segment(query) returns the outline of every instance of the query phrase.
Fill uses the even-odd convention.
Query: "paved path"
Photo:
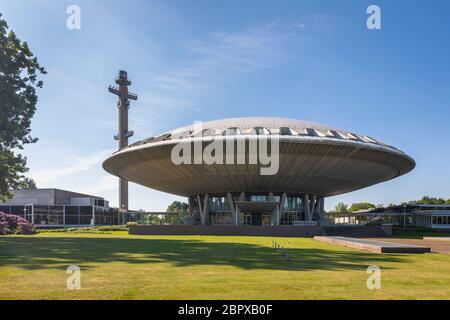
[[[367,251],[379,253],[425,253],[430,252],[430,248],[401,242],[392,242],[386,241],[387,239],[379,240],[381,239],[367,239],[353,238],[337,236],[317,236],[313,238],[316,239],[315,240],[331,244]]]

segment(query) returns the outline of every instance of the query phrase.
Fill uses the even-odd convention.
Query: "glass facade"
[[[211,225],[223,225],[232,224],[232,219],[231,212],[212,212],[210,213]]]
[[[230,203],[227,194],[209,194],[207,204],[208,218],[204,224],[219,225],[234,225],[236,222],[233,217],[233,212],[236,211],[238,223],[240,225],[279,225],[294,225],[311,219],[315,221],[320,219],[323,201],[319,196],[315,197],[310,195],[308,205],[313,211],[310,215],[307,215],[305,209],[305,195],[290,193],[284,194],[280,192],[270,193],[241,193],[236,192],[231,194],[233,208],[230,208]],[[193,220],[195,224],[201,224],[200,213],[205,198],[204,194],[197,196],[192,196],[189,201],[193,206],[192,210],[193,216],[199,218]],[[285,199],[283,204],[281,204],[281,199]],[[198,203],[200,197],[201,204]]]
[[[37,205],[33,206],[34,212],[34,219],[33,223],[37,226],[54,225],[64,225],[64,216],[63,212],[64,208],[61,206],[50,206]]]
[[[228,211],[230,210],[229,203],[226,197],[225,196],[221,197],[213,196],[215,197],[210,197],[208,200],[208,207],[209,211]]]
[[[434,225],[445,226],[449,226],[450,224],[450,216],[446,216],[442,215],[443,216],[433,216],[432,219],[432,224]]]
[[[95,206],[59,206],[37,205],[29,205],[25,206],[0,206],[0,211],[11,214],[17,215],[25,218],[39,227],[52,226],[70,226],[91,225],[95,223],[95,225],[115,225],[119,224],[119,217],[118,210],[114,208]]]

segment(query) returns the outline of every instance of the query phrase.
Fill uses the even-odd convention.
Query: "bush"
[[[116,226],[101,226],[96,229],[99,231],[128,231],[128,228],[125,226],[118,225]]]
[[[1,221],[0,222],[0,235],[10,234],[11,232],[9,228],[9,226],[7,222]]]
[[[138,223],[136,222],[127,222],[126,227],[129,227],[138,225]]]
[[[0,211],[0,235],[11,234],[36,234],[36,229],[34,225],[23,218],[18,216],[4,213]]]

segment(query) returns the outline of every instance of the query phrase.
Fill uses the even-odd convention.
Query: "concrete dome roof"
[[[203,122],[200,133],[194,125],[182,127],[135,143],[117,152],[103,162],[104,169],[112,174],[154,189],[184,196],[205,193],[240,192],[284,192],[313,193],[323,196],[330,196],[345,193],[395,178],[412,170],[415,166],[414,160],[400,150],[370,137],[312,122],[281,118],[251,117],[253,118],[236,118]],[[275,136],[280,140],[280,166],[278,174],[274,176],[260,176],[258,165],[218,164],[211,165],[201,164],[175,165],[171,160],[171,150],[179,141],[201,139],[206,143],[212,137],[227,139],[242,138],[253,139],[260,135]]]

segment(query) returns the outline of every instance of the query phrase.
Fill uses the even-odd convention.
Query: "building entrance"
[[[270,214],[257,212],[252,212],[250,213],[244,213],[242,216],[241,224],[246,225],[260,226],[263,225],[270,225],[271,219],[269,218],[271,218]]]

